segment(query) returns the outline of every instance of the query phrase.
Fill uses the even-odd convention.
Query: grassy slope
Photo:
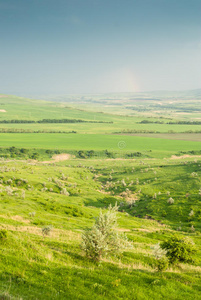
[[[22,163],[20,162],[0,163],[4,188],[7,184],[7,180],[12,178],[14,182],[10,184],[15,191],[12,196],[7,195],[5,191],[1,191],[1,228],[8,229],[8,237],[6,241],[1,241],[0,264],[1,289],[3,294],[19,296],[23,299],[64,299],[116,299],[167,299],[167,292],[171,299],[200,299],[200,269],[201,265],[200,256],[201,248],[199,220],[199,213],[196,212],[194,222],[196,233],[187,233],[189,227],[188,214],[192,206],[195,211],[200,201],[198,190],[201,184],[199,176],[193,179],[190,175],[195,170],[199,173],[199,162],[181,166],[174,162],[168,163],[163,161],[146,161],[144,165],[138,160],[123,161],[85,160],[69,160],[68,162],[50,165]],[[104,188],[112,169],[112,181],[116,182],[124,178],[127,184],[133,179],[134,183],[130,188],[134,194],[141,189],[136,206],[130,209],[125,206],[125,212],[119,212],[119,228],[125,231],[130,240],[133,241],[134,248],[125,252],[118,257],[112,257],[105,259],[98,265],[85,258],[79,247],[82,229],[94,224],[93,216],[97,216],[100,208],[123,200],[118,195],[123,189],[121,184],[116,184],[117,188],[109,191]],[[176,227],[182,220],[182,230],[181,234],[191,236],[199,250],[194,265],[181,265],[181,268],[173,270],[171,268],[162,275],[155,272],[153,255],[150,246],[162,241],[173,233]],[[71,196],[60,195],[57,183],[47,180],[51,177],[55,178],[64,184]],[[40,229],[45,225],[53,225],[53,230],[50,236],[43,238]],[[156,221],[133,217],[138,214],[145,215],[146,213],[167,224],[162,226]],[[169,189],[172,196],[176,200],[170,208],[166,202],[167,198],[164,193]],[[160,190],[161,194],[157,199],[157,203],[153,204],[151,194]],[[173,212],[178,210],[182,200],[182,215],[178,216]],[[28,183],[17,183],[20,178],[26,178]],[[182,196],[188,191],[191,195],[190,199]],[[26,193],[25,200],[20,196],[23,189]],[[36,212],[35,217],[30,217],[29,212]],[[167,212],[167,217],[162,216],[164,208]],[[139,185],[134,184],[137,177],[140,181]],[[61,179],[62,173],[67,176],[65,180]],[[99,174],[98,180],[93,179],[95,174]],[[45,185],[49,190],[42,190]],[[105,192],[100,192],[102,185]],[[148,199],[143,198],[149,193]],[[163,164],[164,168],[157,169]],[[186,179],[185,190],[183,183]],[[169,210],[174,211],[169,215]],[[50,193],[49,188],[54,190]],[[156,183],[155,176],[158,178]]]
[[[181,141],[128,136],[104,135],[106,131],[123,128],[134,128],[141,125],[135,123],[143,117],[128,118],[91,112],[85,112],[75,109],[64,108],[65,104],[44,102],[13,97],[0,98],[1,108],[8,111],[0,115],[1,119],[20,119],[65,118],[69,117],[90,120],[114,121],[114,124],[48,124],[43,127],[82,131],[88,133],[103,133],[98,135],[92,134],[0,134],[1,147],[15,146],[29,148],[77,150],[83,149],[108,150],[123,152],[153,150],[147,153],[156,159],[116,160],[70,160],[62,163],[48,164],[14,161],[0,161],[1,196],[0,207],[0,228],[8,230],[8,239],[0,241],[0,298],[9,300],[11,295],[16,299],[153,299],[178,299],[200,299],[201,274],[200,205],[199,190],[201,186],[201,162],[188,157],[188,162],[163,159],[179,151],[200,150],[200,142]],[[99,264],[86,259],[80,248],[81,234],[84,228],[91,226],[101,207],[103,208],[116,201],[124,203],[118,215],[119,227],[133,243],[133,248],[116,257],[104,258]],[[182,236],[191,236],[198,250],[194,264],[181,265],[175,269],[170,268],[161,275],[155,269],[151,246],[171,236],[179,228]],[[129,188],[136,203],[131,207],[120,195],[127,187],[133,181]],[[43,238],[41,228],[46,225],[53,225],[53,230],[50,236]],[[32,125],[22,124],[15,125],[1,124],[2,127],[32,128]],[[167,190],[175,201],[172,206],[167,203]],[[60,195],[61,185],[69,191],[70,196]],[[5,187],[10,185],[13,190],[12,196],[5,192]],[[107,181],[113,182],[113,187],[107,188]],[[127,186],[123,187],[120,182],[123,178],[126,182]],[[189,219],[190,210],[194,210],[194,217]],[[35,217],[30,217],[29,212],[36,212]],[[190,231],[193,224],[196,232]],[[62,180],[62,172],[67,178]],[[152,124],[159,129],[161,125]],[[25,199],[21,191],[25,190]],[[150,123],[145,127],[150,130]],[[135,184],[138,178],[140,184]],[[156,200],[152,197],[157,194]]]

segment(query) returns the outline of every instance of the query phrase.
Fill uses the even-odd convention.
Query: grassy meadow
[[[50,123],[46,124],[0,123],[0,128],[5,129],[0,135],[0,299],[37,299],[41,300],[52,299],[154,299],[201,299],[201,147],[199,133],[180,133],[189,130],[200,130],[200,125],[139,124],[139,122],[151,116],[150,120],[168,122],[168,118],[177,121],[188,120],[197,120],[198,112],[193,112],[189,115],[178,115],[178,107],[175,111],[169,106],[167,114],[160,110],[152,112],[158,100],[150,100],[148,106],[139,101],[128,99],[122,96],[122,109],[119,109],[119,100],[117,96],[106,101],[99,97],[91,97],[90,103],[84,103],[82,98],[72,104],[74,96],[65,99],[44,101],[3,95],[0,99],[1,108],[6,112],[0,112],[0,121],[8,120],[77,119],[88,121],[114,122],[110,123]],[[119,205],[117,216],[118,225],[116,230],[120,234],[125,234],[132,247],[126,249],[121,253],[104,256],[98,261],[87,258],[81,246],[83,231],[92,226],[101,209],[105,213],[109,205]],[[192,256],[192,262],[170,265],[162,272],[157,271],[155,256],[152,247],[176,235],[190,238],[195,245],[196,251]],[[125,129],[134,130],[150,130],[151,126],[158,132],[157,137],[151,134],[139,133],[137,137],[132,134],[114,134]],[[113,109],[101,112],[100,100],[106,106],[110,100],[114,101]],[[139,109],[132,116],[133,110],[127,108],[128,102]],[[167,104],[173,100],[169,95],[160,101]],[[29,132],[27,130],[53,130],[59,132]],[[189,102],[184,99],[183,109],[190,110]],[[21,129],[27,132],[6,132],[6,129]],[[43,235],[43,228],[49,226],[50,230],[49,235]],[[169,128],[174,128],[175,133],[168,133]],[[58,131],[73,131],[77,133],[63,133]],[[169,201],[170,196],[174,201]]]

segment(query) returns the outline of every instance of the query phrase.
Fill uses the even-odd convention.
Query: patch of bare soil
[[[132,230],[129,230],[131,229],[121,228],[116,229],[120,232],[130,232]]]
[[[51,158],[54,159],[56,161],[60,161],[67,160],[71,158],[71,155],[69,154],[64,153],[62,154],[55,155]]]
[[[4,112],[5,114],[6,110],[4,109],[0,109],[0,112]]]
[[[200,158],[201,156],[201,155],[193,155],[195,156],[187,155],[188,154],[181,156],[172,155],[170,159],[177,160],[178,159],[193,158]]]
[[[130,160],[125,158],[109,158],[105,160],[108,161],[120,161],[123,160],[121,161]],[[132,158],[129,159],[131,160],[133,161],[137,159]]]
[[[141,228],[136,228],[132,230],[134,231],[147,232],[149,233],[154,231],[153,230]]]
[[[43,237],[41,228],[39,228],[35,226],[16,226],[8,224],[4,225],[5,226],[0,225],[0,229],[5,229],[14,231],[25,232],[36,235]],[[75,240],[75,238],[78,240],[80,240],[81,235],[79,233],[73,232],[70,230],[62,230],[54,228],[50,235],[54,238],[59,238],[61,235],[62,239],[65,237],[69,240],[67,241]]]
[[[46,161],[40,162],[44,164],[50,163],[53,163],[61,161],[69,160],[72,156],[70,154],[62,153],[63,154],[53,155],[53,156],[51,161]]]
[[[96,190],[99,192],[103,194],[111,194],[111,192],[107,192],[103,190]]]
[[[18,215],[9,217],[5,215],[0,215],[0,217],[6,219],[10,219],[20,222],[28,224],[30,223],[30,220],[25,219],[22,217]]]
[[[28,223],[26,224],[30,223],[30,220],[27,220],[22,217],[18,215],[14,216],[12,216],[11,219],[14,220],[25,223]]]

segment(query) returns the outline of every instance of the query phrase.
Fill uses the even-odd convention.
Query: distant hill
[[[110,100],[110,101],[115,100],[123,99],[124,100],[152,100],[150,101],[157,100],[177,99],[184,100],[201,100],[201,89],[194,89],[196,90],[173,91],[165,91],[163,90],[153,91],[137,92],[119,93],[85,94],[42,94],[31,94],[27,95],[21,94],[20,96],[28,97],[30,98],[47,100],[52,101],[65,102],[65,101],[69,102],[73,101],[80,102],[101,101],[102,102]]]

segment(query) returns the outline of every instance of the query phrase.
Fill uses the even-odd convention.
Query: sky
[[[0,93],[17,94],[84,94],[88,93],[135,92],[161,90],[184,90],[201,88],[201,0],[0,0]]]

